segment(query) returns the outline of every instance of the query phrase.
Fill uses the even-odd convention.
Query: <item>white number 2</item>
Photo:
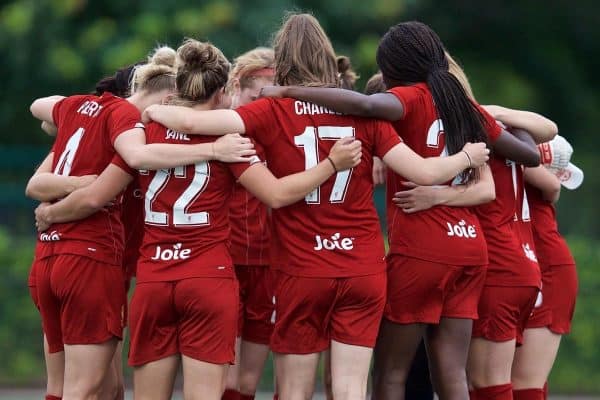
[[[209,212],[202,212],[188,213],[187,210],[191,204],[195,201],[206,188],[208,184],[210,176],[210,167],[207,162],[195,163],[194,176],[192,182],[174,203],[172,212],[174,226],[202,226],[210,224],[209,216]],[[145,195],[145,222],[152,225],[158,225],[165,226],[169,224],[169,214],[165,212],[152,211],[152,205],[156,198],[166,186],[173,175],[176,178],[186,178],[186,167],[178,167],[173,169],[164,169],[158,170],[150,183]],[[140,174],[147,175],[148,171],[140,171]]]
[[[511,168],[512,180],[515,197],[518,201],[518,185],[517,172],[517,168],[522,168],[513,161],[507,160],[506,162]],[[523,200],[521,216],[521,221],[530,221],[530,210],[528,202],[527,195],[523,187]],[[515,213],[514,220],[517,221],[518,219],[517,210]],[[517,207],[519,206],[517,203]]]
[[[79,128],[69,139],[59,159],[53,172],[57,175],[68,176],[71,170],[73,161],[79,146],[85,130],[84,128]]]
[[[432,124],[429,129],[427,134],[426,143],[427,147],[434,148],[439,148],[440,137],[444,134],[444,129],[443,124],[441,119],[436,119]],[[459,185],[463,183],[460,175],[455,177],[451,184],[452,185]],[[448,156],[447,146],[445,145],[440,154],[439,157],[444,157]]]
[[[354,127],[349,126],[345,127],[327,126],[314,127],[308,126],[302,134],[294,137],[294,141],[297,146],[303,148],[305,156],[305,170],[312,168],[318,164],[318,142],[317,138],[323,140],[338,140],[345,137],[351,137],[355,136]],[[345,198],[350,181],[353,169],[340,171],[336,174],[336,178],[329,199],[330,203],[343,203]],[[320,188],[316,188],[305,197],[306,204],[320,204]],[[317,135],[314,134],[317,130]]]

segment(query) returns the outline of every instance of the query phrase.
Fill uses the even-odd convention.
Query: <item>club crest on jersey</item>
[[[58,232],[56,231],[51,231],[53,232],[45,233],[41,233],[39,237],[40,241],[47,242],[56,241],[60,241],[60,236]]]
[[[448,231],[447,230],[447,235],[451,237],[454,236],[461,238],[476,238],[477,234],[476,229],[474,225],[467,225],[466,221],[462,220],[457,224],[451,224],[450,222],[446,222]]]
[[[324,250],[344,250],[346,251],[353,250],[354,246],[353,242],[354,238],[341,238],[341,233],[336,233],[329,238],[323,238],[319,235],[315,236],[316,245],[313,249],[317,251]]]
[[[190,141],[190,138],[185,134],[169,129],[168,129],[166,133],[166,135],[165,139],[168,140]]]
[[[191,249],[182,249],[182,243],[173,244],[173,248],[165,248],[163,249],[159,246],[156,247],[155,255],[150,260],[156,261],[160,260],[160,261],[183,260],[190,258],[191,253]]]

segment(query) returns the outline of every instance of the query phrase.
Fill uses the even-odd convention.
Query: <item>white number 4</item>
[[[354,127],[350,126],[346,127],[326,126],[314,127],[308,126],[302,134],[294,137],[294,141],[297,146],[303,148],[305,156],[305,171],[319,164],[317,135],[319,140],[338,140],[342,138],[355,136],[355,132]],[[339,171],[336,176],[332,191],[329,199],[330,203],[343,203],[345,198],[350,181],[353,169]],[[320,188],[316,188],[305,197],[306,204],[320,204]],[[316,136],[315,131],[318,132]]]

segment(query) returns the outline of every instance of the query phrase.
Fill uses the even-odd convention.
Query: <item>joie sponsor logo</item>
[[[529,243],[523,243],[522,246],[525,256],[530,260],[537,263],[538,262],[537,257],[534,250],[532,249]]]
[[[476,238],[477,234],[476,229],[474,225],[468,225],[463,219],[456,224],[452,224],[449,222],[447,222],[447,235],[451,237],[455,236],[461,238]]]
[[[183,260],[190,258],[191,253],[191,249],[182,249],[182,243],[177,243],[172,246],[172,248],[164,248],[164,249],[157,245],[155,255],[150,260],[156,261],[160,260],[160,261]]]
[[[323,238],[319,235],[315,236],[316,245],[313,249],[317,251],[324,250],[343,250],[348,251],[354,249],[354,243],[353,245],[354,238],[341,238],[341,233],[335,233],[329,238]]]
[[[41,233],[39,237],[40,241],[46,242],[59,241],[60,241],[60,234],[56,231],[52,231],[48,233]]]

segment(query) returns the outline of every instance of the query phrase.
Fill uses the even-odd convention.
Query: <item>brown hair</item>
[[[383,80],[383,75],[379,72],[375,74],[367,81],[364,92],[367,95],[372,95],[372,94],[385,92],[387,89]]]
[[[175,86],[175,67],[176,51],[167,46],[160,46],[155,49],[152,55],[148,57],[148,63],[137,66],[134,71],[132,76],[131,93],[146,91],[153,93],[168,89],[173,89]]]
[[[354,90],[356,81],[359,77],[353,69],[349,58],[345,56],[338,56],[336,60],[337,62],[339,78],[341,88],[350,90]]]
[[[208,101],[218,90],[223,88],[226,84],[230,67],[230,63],[218,48],[207,42],[203,42],[193,39],[186,39],[177,51],[177,73],[176,80],[177,94],[171,103],[190,106]]]
[[[234,59],[234,64],[229,76],[230,84],[233,80],[238,79],[241,89],[245,89],[251,86],[253,81],[260,77],[269,77],[269,70],[272,70],[273,75],[275,71],[275,58],[273,49],[265,47],[258,47],[241,55]],[[263,71],[264,70],[265,74],[255,75]]]
[[[458,63],[451,56],[448,51],[445,51],[445,55],[449,65],[449,70],[450,74],[454,75],[464,89],[468,96],[471,100],[475,101],[475,99],[471,86],[467,77],[464,71]]]
[[[316,19],[311,14],[298,14],[292,13],[287,15],[283,25],[276,34],[273,43],[276,64],[275,79],[276,84],[283,86],[289,85],[339,87],[337,60],[331,42]]]

